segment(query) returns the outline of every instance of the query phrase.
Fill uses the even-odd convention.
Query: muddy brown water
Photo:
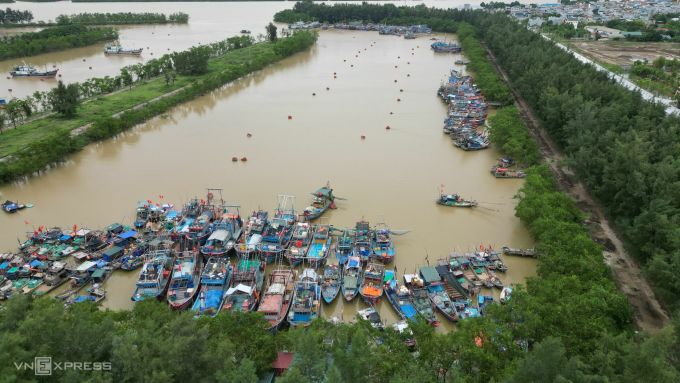
[[[205,187],[223,188],[225,200],[240,204],[243,216],[258,208],[274,209],[277,194],[296,195],[296,207],[300,212],[310,202],[310,192],[330,181],[336,195],[348,199],[338,202],[338,209],[324,215],[324,220],[338,227],[350,227],[363,218],[372,223],[383,222],[396,230],[410,230],[407,234],[394,237],[397,251],[395,263],[399,276],[455,251],[471,251],[481,245],[531,247],[533,242],[514,212],[516,191],[521,187],[522,180],[495,180],[488,171],[499,155],[494,149],[468,153],[455,148],[441,129],[447,107],[435,96],[436,89],[449,73],[459,55],[434,54],[427,38],[411,40],[369,32],[323,31],[315,47],[177,108],[110,140],[90,146],[61,165],[23,183],[0,186],[0,197],[36,205],[15,215],[0,215],[0,248],[11,251],[27,232],[40,225],[69,227],[102,227],[113,222],[132,222],[137,201],[148,199],[159,202],[159,196],[178,205],[194,195],[205,195]],[[130,299],[138,272],[117,272],[105,283],[108,295],[103,307],[115,309],[131,309]],[[520,283],[535,273],[535,261],[525,258],[503,257],[510,270],[500,278],[507,284]],[[483,202],[478,209],[445,208],[435,204],[440,183],[449,191]],[[364,304],[356,301],[346,305],[340,298],[334,304],[323,307],[323,316],[350,320]],[[386,322],[396,321],[396,316],[386,299],[378,307]],[[231,162],[233,156],[249,158],[247,162]]]

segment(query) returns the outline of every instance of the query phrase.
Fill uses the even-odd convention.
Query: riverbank
[[[54,115],[22,125],[3,134],[3,139],[0,143],[0,158],[4,159],[0,164],[0,182],[8,182],[40,170],[51,163],[63,160],[64,156],[79,150],[89,143],[112,136],[154,116],[161,114],[173,106],[196,97],[235,79],[260,69],[283,58],[308,48],[314,43],[316,36],[313,32],[300,32],[274,43],[266,42],[234,50],[221,57],[210,60],[207,73],[199,76],[177,76],[175,81],[169,83],[163,78],[157,78],[132,87],[132,89],[101,97],[98,101],[85,103],[80,108],[75,119],[65,119]],[[83,130],[80,135],[72,136],[70,131],[92,123],[90,128]],[[144,103],[144,108],[133,108]],[[111,117],[120,113],[118,118]],[[166,94],[172,94],[167,97],[161,97]]]

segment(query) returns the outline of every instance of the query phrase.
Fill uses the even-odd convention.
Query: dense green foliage
[[[628,32],[642,32],[642,36],[626,36],[626,40],[639,41],[659,41],[668,40],[676,42],[680,42],[680,22],[672,20],[674,14],[655,15],[656,24],[649,25],[639,20],[630,20],[618,19],[607,21],[606,26]]]
[[[668,96],[674,96],[680,87],[680,61],[674,59],[668,61],[664,56],[660,56],[650,64],[640,61],[636,61],[630,69],[630,78],[645,88],[662,94]]]
[[[571,23],[560,24],[554,25],[556,24],[546,23],[542,25],[541,30],[555,36],[566,39],[577,38],[585,38],[590,36],[590,32],[585,29],[580,23],[576,29]]]
[[[160,13],[152,13],[148,12],[144,13],[120,12],[122,13],[82,13],[70,15],[61,15],[57,17],[55,21],[59,24],[72,24],[95,25],[128,24],[154,24],[177,23],[187,23],[189,18],[188,14],[184,13],[175,13],[167,15]]]
[[[79,88],[77,84],[72,83],[67,86],[60,80],[58,83],[57,87],[52,90],[49,95],[49,100],[53,110],[54,111],[67,118],[75,116],[79,102]]]
[[[483,2],[479,3],[481,7],[487,9],[503,9],[507,7],[521,6],[521,3],[518,1],[514,1],[510,3],[499,2],[495,1],[492,1],[487,3]]]
[[[277,28],[274,24],[270,22],[266,27],[266,32],[267,40],[271,42],[275,42],[277,39]]]
[[[29,11],[13,10],[7,7],[4,11],[0,9],[0,23],[5,24],[16,24],[26,22],[30,22],[33,18],[33,14]]]
[[[102,41],[113,40],[118,37],[118,33],[114,29],[108,28],[97,28],[87,27],[80,25],[66,25],[47,28],[38,32],[29,32],[13,36],[3,37],[0,41],[0,59],[4,60],[9,58],[22,57],[89,45]]]
[[[494,114],[487,119],[491,128],[490,139],[502,153],[511,157],[516,160],[519,164],[526,165],[536,165],[541,159],[537,144],[529,134],[527,129],[519,113],[518,109],[514,106],[507,106],[496,110]]]
[[[111,137],[140,123],[165,112],[172,107],[205,94],[229,82],[310,47],[316,40],[316,35],[311,32],[298,32],[287,38],[278,39],[276,43],[264,43],[252,45],[252,40],[246,36],[235,37],[203,47],[215,60],[209,63],[209,70],[205,75],[191,77],[182,83],[189,84],[181,88],[168,89],[178,91],[169,96],[148,104],[143,108],[129,110],[124,112],[117,118],[99,114],[89,116],[93,125],[83,134],[71,138],[68,121],[63,121],[63,126],[55,126],[40,139],[35,141],[13,153],[11,160],[0,162],[0,182],[8,182],[43,169],[46,165],[63,160],[65,156],[79,150],[91,142]],[[166,70],[174,70],[170,54],[159,59],[151,60],[143,65],[139,64],[123,70],[127,75],[101,79],[99,83],[113,87],[128,86],[127,81],[139,82],[142,86],[152,77],[159,76]],[[128,97],[133,101],[138,98],[133,87]],[[23,126],[4,134],[20,133]],[[89,82],[90,86],[95,87],[98,82]],[[164,82],[163,78],[158,78],[157,82]],[[231,59],[230,53],[234,54],[235,58]],[[93,113],[98,109],[93,105]],[[120,106],[115,112],[121,111]],[[94,91],[101,91],[100,87]],[[180,77],[178,83],[184,78]]]
[[[187,75],[196,75],[205,73],[208,71],[209,47],[193,47],[188,50],[172,54],[172,60],[174,65],[174,69],[180,74]]]

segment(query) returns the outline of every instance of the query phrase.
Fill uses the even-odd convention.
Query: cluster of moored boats
[[[488,111],[488,106],[483,95],[474,83],[471,76],[462,74],[452,69],[448,81],[439,87],[438,94],[448,106],[447,117],[444,121],[444,133],[450,135],[455,146],[466,151],[471,151],[485,149],[489,146],[488,132],[484,128]]]

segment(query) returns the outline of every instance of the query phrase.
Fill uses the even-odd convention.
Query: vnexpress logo
[[[52,357],[35,357],[34,362],[34,372],[36,376],[50,376],[52,373]]]

